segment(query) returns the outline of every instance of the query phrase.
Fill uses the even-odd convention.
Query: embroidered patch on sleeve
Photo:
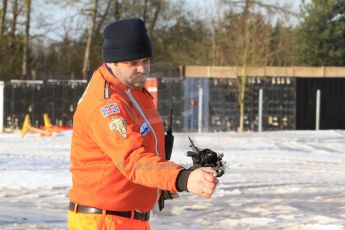
[[[147,134],[150,130],[150,128],[146,122],[144,121],[141,125],[140,129],[140,133],[142,136],[146,136]]]
[[[127,125],[125,119],[119,116],[117,117],[112,117],[112,121],[109,124],[110,131],[111,130],[117,132],[119,132],[120,135],[125,138],[128,136],[126,128]]]
[[[114,103],[104,106],[101,110],[101,114],[102,112],[103,117],[106,117],[113,114],[118,113],[120,112],[120,108],[119,107],[116,103]]]

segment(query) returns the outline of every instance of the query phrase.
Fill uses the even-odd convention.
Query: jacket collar
[[[149,94],[152,98],[152,95],[147,91],[145,87],[141,89],[133,89],[119,81],[113,73],[110,67],[107,66],[106,63],[103,63],[98,70],[101,74],[105,80],[109,82],[111,86],[117,86],[124,90],[138,91],[145,92]]]
[[[109,82],[111,86],[115,86],[119,87],[124,90],[127,90],[131,88],[127,86],[120,82],[116,77],[111,70],[106,64],[107,63],[103,63],[98,70],[105,80],[105,81]]]

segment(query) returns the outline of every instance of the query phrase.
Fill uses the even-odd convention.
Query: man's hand
[[[212,195],[219,181],[218,180],[215,175],[217,175],[216,171],[209,167],[202,167],[192,171],[188,178],[187,187],[187,188],[189,192],[202,197],[206,198],[210,198]]]

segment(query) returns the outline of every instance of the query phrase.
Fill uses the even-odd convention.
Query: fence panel
[[[40,81],[29,81],[13,80],[5,83],[5,100],[4,105],[5,128],[12,130],[20,129],[24,120],[26,114],[30,114],[30,120],[32,125],[38,127],[43,125],[43,114],[47,112],[53,124],[64,126],[71,126],[72,124],[73,114],[79,98],[83,92],[86,86],[86,81],[60,81],[50,80],[46,82]]]
[[[203,88],[202,103],[202,131],[216,132],[221,131],[236,131],[239,125],[239,112],[237,79],[198,78],[160,77],[158,81],[158,109],[166,126],[169,122],[170,108],[174,109],[174,122],[173,127],[174,131],[194,132],[198,130],[199,94],[198,96],[199,87]],[[39,81],[23,81],[13,80],[5,84],[5,104],[4,108],[5,128],[14,130],[20,129],[26,114],[30,114],[32,125],[37,127],[43,124],[43,114],[47,112],[53,124],[72,127],[73,115],[78,101],[88,82],[80,80],[62,81],[57,80]],[[296,86],[295,79],[283,78],[248,78],[246,88],[244,123],[244,129],[256,131],[258,127],[258,111],[259,89],[263,89],[264,100],[263,115],[263,130],[295,129],[296,99]]]

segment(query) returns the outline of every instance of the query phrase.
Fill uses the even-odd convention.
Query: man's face
[[[148,58],[143,58],[137,60],[121,62],[113,63],[108,63],[108,65],[112,70],[117,79],[122,83],[132,88],[139,89],[144,87],[147,78],[150,72],[150,59]]]

